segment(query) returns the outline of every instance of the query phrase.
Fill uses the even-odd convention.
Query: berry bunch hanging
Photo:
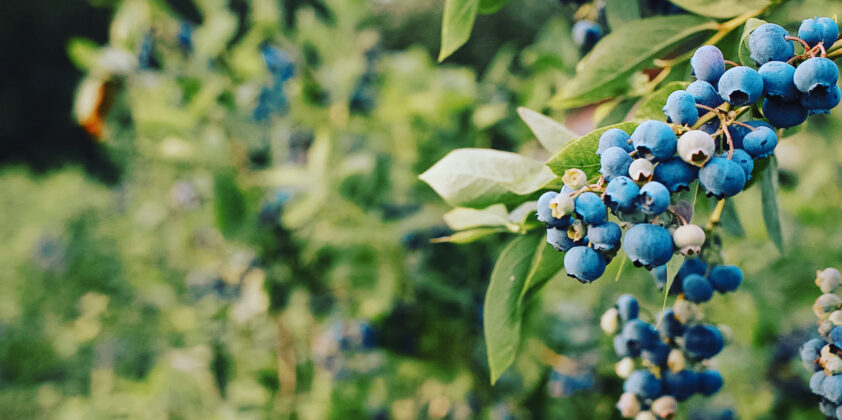
[[[815,283],[820,289],[823,294],[819,296],[813,306],[813,310],[818,319],[818,332],[821,338],[813,338],[805,342],[800,349],[800,357],[806,369],[813,373],[809,383],[810,391],[819,397],[819,407],[821,411],[827,418],[836,419],[842,418],[842,356],[842,309],[842,299],[835,293],[840,283],[840,272],[834,268],[827,268],[817,272]]]

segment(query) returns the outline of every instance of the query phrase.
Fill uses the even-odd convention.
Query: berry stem
[[[706,227],[706,230],[712,230],[719,222],[723,212],[726,199],[720,199],[711,215],[710,219]]]
[[[729,146],[728,157],[729,160],[732,159],[733,152],[735,147],[733,140],[730,133],[726,119],[723,117],[721,120],[722,128],[727,140]]]
[[[754,127],[745,123],[737,121],[731,121],[731,124],[735,124],[741,126],[745,128],[747,128],[752,131],[756,129],[756,127]]]
[[[733,61],[729,60],[724,60],[725,64],[734,67],[738,67],[741,65]]]
[[[785,40],[789,41],[794,40],[799,42],[804,46],[805,50],[805,51],[809,51],[811,48],[807,42],[800,38],[792,36],[787,35],[786,37],[785,35]]]
[[[828,53],[825,57],[830,59],[834,59],[839,57],[842,56],[842,48],[838,48],[838,49],[832,51]]]

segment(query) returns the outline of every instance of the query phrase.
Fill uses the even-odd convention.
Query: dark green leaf
[[[550,280],[563,269],[564,255],[547,243],[543,234],[538,244],[538,250],[535,254],[528,276],[523,288],[521,299],[522,305],[527,304],[546,284]]]
[[[725,19],[734,17],[749,12],[763,8],[769,5],[770,1],[766,0],[741,0],[737,1],[731,0],[669,0],[673,3],[687,10],[696,14],[719,19]]]
[[[478,12],[482,14],[489,14],[497,12],[500,9],[507,4],[511,0],[480,0],[479,5]]]
[[[597,126],[603,126],[618,123],[624,121],[629,113],[636,103],[637,99],[624,99],[610,110],[597,124]]]
[[[750,57],[750,52],[748,48],[748,40],[751,33],[758,27],[768,22],[763,20],[754,18],[749,18],[746,22],[739,44],[739,60],[742,65],[751,66],[755,66],[756,64]]]
[[[642,121],[650,119],[663,120],[665,117],[662,109],[666,102],[668,96],[673,92],[677,90],[685,89],[690,83],[685,81],[675,81],[664,84],[663,86],[641,99],[640,104],[635,113],[635,119]]]
[[[782,255],[785,251],[785,245],[782,231],[782,227],[777,196],[778,188],[778,175],[776,157],[771,157],[761,179],[761,200],[763,217],[770,240],[772,240]]]
[[[571,141],[547,162],[547,166],[556,174],[560,176],[563,175],[565,170],[573,168],[578,168],[583,170],[590,177],[598,173],[600,165],[600,160],[596,153],[600,136],[609,129],[614,128],[619,128],[630,134],[638,124],[633,122],[624,122],[597,129],[577,139]]]
[[[445,4],[441,34],[441,47],[438,61],[442,61],[464,44],[469,39],[477,12],[480,0],[446,0]]]
[[[644,68],[654,59],[667,52],[681,42],[704,31],[716,30],[716,23],[706,18],[692,15],[675,15],[648,18],[631,22],[613,31],[600,41],[594,48],[577,66],[577,73],[551,101],[552,106],[560,108],[572,108],[619,95],[628,87],[631,75]]]
[[[639,2],[635,0],[606,0],[605,9],[606,18],[609,26],[612,30],[615,30],[628,22],[640,19],[640,11]]]
[[[736,207],[734,204],[733,200],[726,200],[721,217],[719,222],[726,233],[739,238],[745,237],[745,232],[740,220]]]
[[[243,193],[237,184],[236,178],[234,173],[230,171],[216,173],[214,180],[214,202],[215,218],[216,224],[222,234],[227,237],[233,235],[239,230],[243,223],[247,212],[245,198]]]
[[[522,120],[527,124],[534,135],[544,148],[551,153],[555,153],[571,140],[579,137],[576,133],[570,130],[563,125],[548,117],[540,113],[524,107],[518,107],[517,111]]]

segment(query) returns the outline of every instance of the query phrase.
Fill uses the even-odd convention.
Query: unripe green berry
[[[576,168],[566,170],[562,178],[563,183],[568,187],[574,190],[579,190],[587,185],[587,177],[585,173],[581,170]]]
[[[697,255],[701,252],[701,248],[705,241],[705,233],[703,229],[697,225],[693,224],[687,224],[677,228],[673,234],[673,239],[675,246],[683,255],[690,256]]]
[[[706,164],[713,154],[715,147],[715,141],[711,135],[701,130],[691,130],[684,134],[678,139],[677,146],[677,151],[680,158],[689,164],[701,167]]]
[[[629,175],[632,180],[639,184],[643,184],[652,180],[654,175],[654,165],[649,159],[639,158],[633,161],[629,167]]]

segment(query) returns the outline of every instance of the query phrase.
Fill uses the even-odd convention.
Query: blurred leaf
[[[635,119],[640,121],[652,119],[659,120],[663,120],[665,117],[662,109],[665,104],[668,97],[671,93],[677,90],[685,89],[690,83],[685,81],[675,81],[664,84],[658,89],[641,99],[640,104],[634,115]]]
[[[681,254],[675,254],[666,265],[666,284],[663,290],[664,296],[661,310],[661,314],[663,314],[666,306],[670,290],[676,275],[678,271],[684,263],[685,257]],[[661,321],[660,316],[657,323],[658,327]]]
[[[510,213],[508,217],[509,221],[522,225],[528,221],[528,217],[533,213],[537,212],[537,201],[528,201],[521,204],[513,210]]]
[[[597,127],[619,123],[624,121],[637,102],[636,98],[632,99],[625,99],[611,108],[611,110],[601,119],[595,123]]]
[[[544,148],[551,153],[555,153],[571,140],[579,137],[576,133],[570,130],[565,126],[542,114],[524,107],[518,107],[517,111],[522,120],[527,124],[534,135]]]
[[[441,47],[438,62],[442,61],[454,52],[465,43],[469,39],[474,22],[477,13],[480,0],[446,0],[444,10],[441,34]]]
[[[522,304],[527,304],[546,284],[550,280],[564,268],[564,255],[547,243],[544,235],[540,235],[540,240],[538,246],[538,250],[535,254],[530,270],[523,288],[521,299]],[[542,229],[540,233],[544,233]]]
[[[609,27],[613,30],[615,30],[628,22],[640,19],[641,16],[640,11],[639,2],[635,0],[606,0],[605,5],[605,11],[606,17]]]
[[[482,238],[493,234],[507,231],[507,229],[499,227],[496,228],[484,227],[483,228],[479,228],[460,231],[448,236],[434,238],[429,242],[436,243],[447,243],[445,242],[460,244],[470,243]]]
[[[478,9],[479,13],[484,14],[489,14],[497,12],[500,9],[507,4],[511,0],[480,0]]]
[[[633,122],[625,122],[599,128],[570,142],[550,159],[547,163],[552,172],[560,176],[563,175],[565,170],[573,168],[578,168],[584,171],[590,177],[598,173],[600,165],[600,158],[596,154],[597,149],[600,136],[606,131],[612,128],[619,128],[630,134],[638,124]]]
[[[763,172],[761,180],[761,200],[763,217],[769,237],[778,249],[782,255],[786,252],[782,230],[777,194],[778,190],[778,175],[776,157],[771,157],[765,171]]]
[[[75,66],[81,70],[86,70],[90,69],[98,57],[99,51],[99,46],[90,39],[74,37],[69,41],[67,49],[68,56]]]
[[[692,15],[675,15],[642,19],[625,25],[610,33],[598,43],[590,53],[579,62],[576,74],[551,101],[551,106],[559,108],[571,108],[588,104],[619,95],[627,88],[631,75],[649,65],[651,60],[660,56],[691,36],[716,29],[716,23],[708,19]]]
[[[750,52],[748,48],[748,40],[751,33],[758,27],[768,22],[761,19],[751,18],[746,21],[746,22],[739,44],[739,59],[741,64],[754,67],[756,64],[754,60],[750,58]]]
[[[736,237],[741,238],[745,237],[745,231],[742,225],[735,205],[732,198],[732,200],[726,200],[723,211],[719,222],[723,229],[729,234]]]
[[[487,149],[464,148],[452,151],[418,177],[428,184],[446,201],[454,206],[482,208],[498,202],[505,203],[517,201],[518,197],[534,192],[556,179],[555,175],[538,161],[513,153]]]
[[[769,5],[771,1],[765,0],[741,0],[737,1],[731,0],[706,0],[702,1],[696,0],[670,0],[670,1],[686,10],[696,14],[719,19],[725,19],[734,17],[744,13],[760,9]]]
[[[237,184],[235,173],[231,171],[218,172],[214,177],[214,207],[216,224],[223,235],[227,237],[236,233],[242,225],[245,219],[247,212],[244,194]]]
[[[483,209],[461,208],[455,208],[444,214],[443,218],[446,224],[453,230],[463,230],[481,226],[505,226],[509,223],[507,210],[504,204],[495,204]]]

